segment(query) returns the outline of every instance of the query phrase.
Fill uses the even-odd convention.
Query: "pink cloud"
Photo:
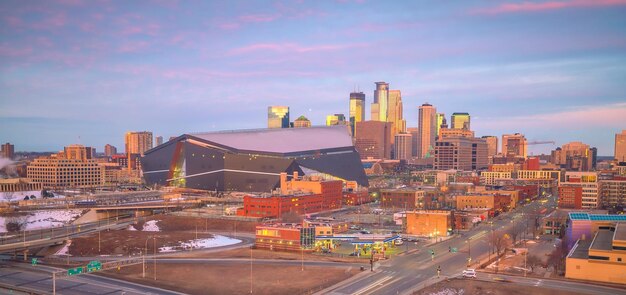
[[[239,28],[242,26],[238,23],[234,22],[224,22],[226,23],[221,23],[217,25],[220,29],[227,30],[234,30]]]
[[[118,47],[118,52],[123,53],[132,53],[140,51],[148,47],[149,43],[144,41],[132,41],[123,44]]]
[[[270,22],[275,20],[279,18],[279,15],[273,15],[257,14],[253,14],[251,15],[243,15],[238,18],[240,21],[245,22],[253,23],[258,22]]]
[[[484,14],[493,15],[511,13],[528,12],[545,11],[578,7],[600,7],[622,5],[626,5],[626,0],[573,0],[569,1],[565,0],[563,1],[533,2],[528,1],[520,3],[505,3],[494,7],[477,9],[471,12],[474,14]]]
[[[33,51],[32,47],[21,48],[17,48],[13,46],[3,43],[4,44],[0,44],[0,56],[11,57],[18,57],[30,55]]]
[[[295,43],[258,43],[250,45],[233,49],[229,51],[229,55],[235,55],[244,54],[257,51],[286,52],[299,53],[303,53],[325,51],[334,51],[357,47],[363,47],[367,45],[362,43],[350,44],[330,44],[310,46],[305,46],[299,45]]]

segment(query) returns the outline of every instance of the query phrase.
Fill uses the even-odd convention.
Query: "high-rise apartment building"
[[[355,123],[365,121],[365,94],[362,92],[350,92],[349,111],[349,118],[350,124],[352,131],[353,137],[355,133]]]
[[[601,194],[602,196],[601,201],[603,209],[608,209],[612,211],[618,211],[614,209],[626,207],[626,177],[616,177],[613,179],[604,179],[600,180],[601,186]]]
[[[426,103],[419,107],[418,116],[418,147],[417,151],[418,155],[418,158],[428,158],[432,156],[431,153],[434,149],[435,142],[436,136],[436,108],[430,104]]]
[[[139,132],[127,132],[125,140],[125,151],[127,155],[132,154],[138,154],[143,155],[145,151],[153,148],[153,136],[152,132],[146,131],[141,131]]]
[[[106,144],[104,148],[105,156],[110,157],[116,154],[117,154],[117,149],[116,147],[109,144]]]
[[[345,125],[346,123],[345,116],[342,114],[335,114],[333,115],[327,115],[326,118],[326,126],[339,125]]]
[[[435,153],[434,169],[439,170],[447,170],[451,169],[467,171],[484,169],[488,167],[487,144],[484,139],[478,138],[456,136],[454,137],[444,137],[437,140],[434,153]]]
[[[411,134],[405,133],[400,133],[395,135],[394,146],[394,158],[398,160],[408,160],[412,158],[412,138]]]
[[[14,145],[11,144],[7,142],[7,143],[1,145],[0,150],[0,156],[6,158],[10,159],[14,158]]]
[[[626,130],[622,130],[622,132],[615,135],[615,146],[614,155],[615,159],[619,162],[626,162]]]
[[[311,127],[311,123],[310,120],[303,115],[302,115],[296,119],[293,124],[293,127],[296,128],[306,128]]]
[[[285,106],[268,106],[268,128],[290,128],[289,107]]]
[[[454,129],[463,129],[470,130],[470,115],[467,113],[462,113],[456,112],[452,114],[451,119],[451,128]]]
[[[89,159],[95,159],[95,149],[81,145],[77,144],[76,144],[64,147],[64,156],[66,159],[75,160],[79,160],[83,161]]]
[[[482,138],[486,140],[488,152],[488,157],[492,157],[495,156],[498,152],[498,137],[496,136],[482,136]]]
[[[411,155],[413,158],[417,157],[418,153],[418,128],[412,127],[411,128],[407,128],[407,131],[410,135],[411,133],[411,137],[412,145],[411,143],[412,149]]]
[[[387,122],[392,123],[392,136],[395,136],[397,134],[406,132],[406,122],[403,118],[403,107],[401,95],[401,90],[390,90],[388,96],[388,105]]]
[[[502,153],[504,157],[517,157],[515,156],[526,158],[527,156],[527,141],[523,134],[516,133],[514,134],[506,134],[502,136]]]
[[[588,145],[581,142],[570,142],[556,149],[551,152],[551,162],[556,165],[569,171],[591,171],[594,167],[595,152]]]
[[[387,122],[387,118],[389,102],[389,83],[383,82],[375,82],[376,86],[376,90],[374,92],[374,99],[371,108],[371,121],[380,121]]]
[[[162,144],[163,144],[163,138],[162,136],[159,136],[155,137],[155,143],[156,145],[154,146],[158,146]]]
[[[356,125],[355,148],[359,152],[361,159],[366,159],[369,157],[376,159],[391,159],[391,147],[392,143],[391,130],[391,123],[378,121],[364,121],[362,122],[357,122]]]

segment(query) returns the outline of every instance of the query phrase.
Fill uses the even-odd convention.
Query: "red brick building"
[[[509,187],[507,187],[507,189],[520,191],[519,192],[519,201],[527,199],[532,199],[530,200],[537,198],[539,193],[539,189],[538,185],[534,184],[527,184],[525,185],[513,185]]]
[[[283,224],[278,224],[276,225],[262,225],[256,227],[256,239],[255,243],[256,247],[261,248],[275,250],[299,251],[302,249],[312,249],[315,242],[315,227],[305,228],[299,225]]]
[[[558,207],[561,208],[582,209],[582,186],[567,186],[563,185],[558,187]]]
[[[295,172],[292,180],[286,181],[286,173],[281,173],[281,186],[280,193],[267,197],[255,196],[249,195],[244,197],[244,207],[237,210],[238,216],[280,218],[284,213],[291,212],[296,213],[301,215],[304,214],[314,213],[341,208],[343,195],[343,182],[339,180],[323,180],[314,178],[298,180],[297,172]]]
[[[381,204],[381,208],[390,209],[400,209],[407,210],[424,209],[424,191],[417,189],[384,189],[380,191]]]
[[[347,191],[343,193],[343,198],[342,202],[344,205],[353,206],[359,205],[371,202],[372,200],[369,195],[369,192],[366,190],[361,190],[359,191]]]

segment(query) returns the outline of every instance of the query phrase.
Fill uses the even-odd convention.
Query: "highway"
[[[324,290],[316,294],[409,294],[418,289],[435,282],[437,275],[437,267],[441,266],[441,277],[458,277],[466,267],[470,251],[473,266],[478,265],[477,260],[485,261],[488,257],[490,248],[488,235],[492,233],[491,229],[505,231],[513,225],[513,220],[519,220],[528,214],[535,214],[544,208],[555,208],[557,199],[552,195],[544,205],[536,201],[524,206],[519,207],[511,212],[503,214],[492,220],[493,224],[484,223],[464,233],[452,237],[442,242],[420,248],[417,252],[399,256],[377,264],[373,273],[358,275]],[[561,283],[561,281],[554,283],[550,280],[542,280],[525,277],[522,283],[536,284],[561,290],[570,290],[566,288],[575,288],[577,292],[592,294],[626,294],[626,290],[603,287],[575,282]],[[458,248],[458,253],[449,253],[449,247]],[[434,260],[430,255],[432,249],[435,253]],[[544,213],[550,213],[549,209]]]

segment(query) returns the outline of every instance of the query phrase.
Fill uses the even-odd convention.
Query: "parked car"
[[[357,225],[351,225],[350,228],[352,230],[360,230],[360,227]]]
[[[395,245],[402,245],[403,243],[402,239],[397,239],[394,241]]]
[[[371,234],[371,232],[367,230],[361,230],[360,233],[363,234]]]
[[[465,278],[476,278],[476,273],[475,269],[467,269],[462,272],[462,276]]]

